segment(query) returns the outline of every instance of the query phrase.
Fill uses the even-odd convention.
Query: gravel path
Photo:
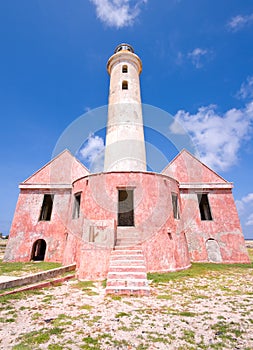
[[[64,349],[138,349],[174,349],[253,349],[253,269],[236,269],[223,272],[213,271],[201,277],[184,277],[164,283],[151,283],[152,296],[148,297],[117,297],[105,296],[105,289],[101,282],[92,283],[73,280],[59,286],[25,294],[17,294],[7,298],[3,297],[0,312],[0,349],[28,350],[33,349],[49,349],[53,350]]]

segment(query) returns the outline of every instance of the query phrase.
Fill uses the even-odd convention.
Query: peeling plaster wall
[[[190,262],[187,244],[182,227],[181,220],[174,219],[172,205],[172,200],[171,196],[172,192],[179,195],[178,183],[174,180],[166,176],[151,173],[133,172],[115,173],[107,173],[88,176],[74,182],[73,187],[73,193],[82,193],[81,206],[81,214],[78,220],[79,224],[74,223],[81,246],[80,255],[77,259],[78,270],[78,274],[82,279],[95,278],[105,278],[108,272],[111,243],[115,232],[113,229],[113,223],[117,224],[118,196],[118,189],[127,188],[134,190],[134,206],[135,228],[119,228],[120,238],[124,237],[124,230],[129,237],[129,232],[142,243],[143,249],[148,271],[173,271],[186,268],[190,266]],[[98,241],[93,243],[87,241],[89,229],[87,226],[97,223],[97,228],[96,232],[99,237],[99,222],[103,224],[103,236],[106,232],[110,237],[102,243]],[[104,242],[108,243],[107,248]],[[79,227],[83,227],[82,231]],[[85,231],[85,235],[81,234]]]
[[[68,218],[71,193],[69,190],[50,191],[48,190],[21,190],[18,200],[15,213],[5,254],[4,261],[21,261],[26,262],[31,260],[31,255],[33,243],[39,239],[43,239],[46,241],[47,245],[45,257],[45,261],[63,262],[63,253],[65,248],[66,238],[66,218]],[[49,193],[54,194],[54,199],[52,213],[50,221],[39,221],[39,217],[44,195]]]
[[[213,221],[201,221],[197,196],[198,190],[181,188],[177,181],[165,175],[143,172],[112,172],[84,176],[74,182],[72,188],[59,189],[21,189],[5,255],[5,261],[30,261],[33,243],[38,239],[44,239],[47,244],[45,260],[77,265],[77,274],[80,279],[101,279],[106,278],[109,267],[110,254],[118,234],[120,239],[124,238],[124,234],[131,236],[138,240],[142,246],[148,271],[172,271],[184,269],[190,266],[190,261],[209,261],[205,242],[210,238],[216,240],[219,246],[222,262],[232,263],[249,261],[231,188],[221,188],[219,184],[214,188],[208,189],[208,195]],[[118,201],[118,189],[131,189],[134,193],[134,209],[135,227],[117,229]],[[44,195],[49,193],[54,194],[54,200],[51,221],[39,221],[39,217]],[[80,216],[76,219],[72,219],[74,196],[81,192]],[[172,193],[178,194],[180,213],[180,219],[175,219],[173,215],[172,200]]]
[[[209,238],[216,240],[220,248],[222,258],[222,262],[232,263],[241,262],[249,262],[248,254],[246,249],[238,215],[232,193],[230,189],[225,190],[223,189],[216,190],[210,189],[208,192],[208,197],[212,215],[212,220],[201,221],[197,196],[197,192],[193,192],[185,190],[181,191],[182,211],[182,218],[184,222],[184,229],[188,244],[190,256],[192,261],[208,261],[206,246],[206,242]]]
[[[226,183],[226,180],[225,180],[188,152],[188,151],[184,150],[179,153],[173,161],[163,170],[163,174],[170,176],[180,182],[187,182],[185,183],[195,182]]]

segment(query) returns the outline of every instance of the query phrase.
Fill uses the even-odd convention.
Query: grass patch
[[[172,296],[171,295],[163,294],[164,295],[159,295],[158,294],[157,299],[161,299],[168,300],[172,299]]]
[[[107,282],[106,278],[105,281],[104,279],[101,283],[102,287],[106,288]]]
[[[93,309],[93,306],[86,304],[84,305],[83,305],[79,307],[81,311],[82,310],[88,310],[89,311]]]
[[[57,344],[49,344],[48,346],[48,350],[58,350],[67,349],[65,347]]]
[[[183,312],[179,312],[178,315],[186,317],[195,317],[196,315],[197,314],[192,312],[186,311],[181,311]]]
[[[113,300],[118,300],[118,301],[122,300],[122,296],[118,295],[110,295],[109,297]]]
[[[53,295],[47,295],[40,301],[44,303],[48,303],[53,299]]]
[[[225,264],[203,263],[192,263],[192,266],[188,269],[176,272],[162,273],[148,273],[148,279],[155,283],[166,283],[170,281],[173,281],[182,279],[198,277],[207,275],[212,272],[228,272],[232,271],[240,273],[241,270],[249,269],[253,268],[253,263],[247,264]]]
[[[2,304],[5,304],[11,302],[13,300],[20,300],[25,299],[31,296],[31,295],[35,295],[44,294],[44,292],[40,290],[27,290],[29,291],[14,293],[16,294],[12,294],[1,296],[1,298],[0,300]]]
[[[233,342],[234,342],[236,338],[240,338],[243,333],[243,331],[239,329],[237,325],[233,322],[230,322],[228,323],[224,321],[220,321],[215,324],[211,326],[211,329],[215,331],[215,336],[225,341],[225,340],[229,340]]]
[[[94,281],[76,281],[78,282],[72,285],[73,288],[84,289],[95,287],[94,285]]]
[[[30,349],[34,350],[38,345],[47,343],[50,339],[51,334],[52,335],[61,335],[61,334],[64,330],[64,328],[63,328],[56,327],[48,329],[44,328],[37,331],[33,331],[22,335],[17,339],[21,342],[20,343],[14,346],[12,350],[24,350],[22,349],[30,350]]]
[[[30,262],[26,263],[22,262],[14,262],[8,263],[10,262],[3,262],[1,259],[0,264],[0,275],[21,276],[25,274],[30,274],[49,270],[63,266],[59,263],[45,262]]]
[[[61,329],[63,329],[58,327],[60,326],[71,325],[72,323],[72,317],[64,314],[59,314],[57,318],[53,320],[53,322],[52,323],[55,328]]]
[[[81,349],[89,349],[98,350],[100,349],[99,342],[97,338],[94,338],[90,336],[86,337],[81,340],[86,344],[80,346]]]
[[[191,330],[184,330],[184,337],[183,337],[185,341],[189,344],[195,344],[195,333]]]
[[[34,320],[36,320],[40,318],[42,315],[41,313],[37,312],[36,312],[32,315],[31,319]]]
[[[249,257],[251,262],[253,262],[253,248],[249,248],[247,249],[248,251]]]
[[[116,318],[118,318],[126,316],[130,316],[130,314],[128,313],[122,312],[120,312],[116,314],[115,317]]]

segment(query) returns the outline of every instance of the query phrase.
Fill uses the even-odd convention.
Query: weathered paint
[[[212,170],[200,161],[186,150],[184,149],[174,158],[162,172],[162,173],[172,177],[181,183],[201,182],[203,183],[207,182],[208,183],[227,183],[227,181],[217,174]]]
[[[108,273],[110,254],[115,244],[118,234],[124,237],[124,229],[127,235],[131,235],[142,245],[147,271],[174,271],[190,267],[190,261],[209,261],[206,246],[207,239],[214,239],[220,247],[222,262],[232,263],[249,261],[231,189],[209,189],[209,200],[213,220],[201,222],[196,191],[189,189],[180,190],[180,183],[166,175],[143,172],[113,172],[87,175],[73,182],[72,189],[54,189],[49,191],[45,189],[21,189],[4,261],[30,261],[33,242],[42,237],[47,242],[46,261],[57,261],[67,264],[77,262],[77,274],[80,279],[90,279],[105,278]],[[117,228],[118,190],[123,188],[131,188],[134,192],[134,205],[135,227],[121,229]],[[51,221],[38,221],[44,193],[54,193],[54,202]],[[81,205],[79,218],[72,220],[73,202],[75,193],[81,193]],[[179,198],[180,218],[175,220],[173,213],[171,193],[177,194]]]
[[[108,108],[108,116],[106,136],[106,142],[104,166],[104,171],[146,171],[146,155],[144,137],[142,111],[140,86],[139,77],[142,68],[142,64],[140,58],[132,52],[126,49],[127,46],[122,46],[121,50],[116,52],[108,59],[107,69],[110,76],[110,84]],[[128,83],[128,89],[122,89],[122,82]],[[122,71],[124,66],[127,67],[127,73]]]
[[[30,261],[34,242],[39,239],[44,239],[47,245],[45,260],[77,265],[77,277],[81,279],[102,279],[107,277],[111,254],[117,241],[118,249],[123,242],[138,246],[144,257],[147,271],[173,271],[188,268],[192,261],[209,261],[213,259],[226,263],[249,262],[238,215],[232,193],[232,185],[184,149],[164,170],[161,174],[145,172],[146,167],[140,95],[139,76],[141,69],[141,61],[132,51],[128,52],[123,49],[115,53],[108,61],[108,70],[111,75],[105,169],[107,173],[91,174],[67,149],[21,184],[19,196],[4,259],[6,261]],[[119,189],[131,189],[134,193],[134,227],[118,227],[118,193]],[[50,221],[39,221],[44,194],[54,194],[53,209]],[[198,199],[200,193],[208,195],[212,220],[201,220]],[[73,219],[74,196],[81,193],[80,216]],[[174,218],[172,202],[172,194],[177,195],[179,206],[179,218]],[[122,78],[128,80],[130,90],[121,90]],[[122,69],[123,64],[128,64],[128,72],[123,74]]]

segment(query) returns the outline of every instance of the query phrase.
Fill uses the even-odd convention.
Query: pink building
[[[20,261],[41,260],[59,262],[64,264],[77,263],[77,277],[81,279],[107,279],[107,293],[130,293],[147,294],[149,290],[146,273],[175,271],[188,268],[193,262],[249,263],[249,260],[232,192],[232,185],[185,150],[181,151],[161,173],[147,172],[146,167],[146,158],[143,127],[139,76],[142,69],[142,62],[129,44],[120,44],[106,65],[110,78],[110,84],[104,172],[92,174],[67,149],[22,183],[4,260],[9,261]]]

